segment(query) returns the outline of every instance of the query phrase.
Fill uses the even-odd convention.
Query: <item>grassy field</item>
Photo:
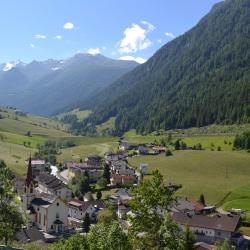
[[[16,115],[13,111],[1,112],[0,113],[4,118],[0,120],[0,159],[3,159],[12,170],[18,175],[23,175],[26,171],[26,165],[25,161],[30,154],[35,152],[37,144],[41,144],[48,140],[72,140],[77,145],[72,148],[61,149],[61,153],[58,157],[58,161],[64,162],[66,160],[79,160],[90,154],[103,154],[111,148],[117,147],[117,138],[107,137],[94,137],[74,136],[64,131],[65,127],[59,122],[46,118],[35,116],[24,116]],[[24,135],[30,130],[32,136],[28,136]],[[82,112],[78,114],[83,116],[85,114]]]
[[[113,129],[115,126],[115,117],[110,118],[107,122],[106,120],[106,122],[101,124],[96,127],[97,133],[100,134],[106,130]]]
[[[167,157],[163,155],[155,156],[135,157],[130,159],[129,162],[133,167],[138,167],[140,163],[148,163],[150,171],[158,168],[163,175],[166,182],[173,182],[183,185],[182,189],[177,194],[191,197],[198,198],[202,192],[205,196],[206,200],[209,204],[216,204],[221,200],[231,191],[241,186],[250,182],[250,154],[239,152],[234,152],[224,151],[220,152],[214,151],[207,151],[175,151],[173,156]]]
[[[86,110],[82,111],[78,109],[75,109],[69,112],[61,113],[55,116],[59,119],[62,119],[64,116],[72,114],[72,115],[76,115],[79,120],[83,120],[88,117],[91,113],[91,111],[90,110]]]
[[[211,149],[211,145],[213,145],[213,150],[217,150],[218,146],[220,146],[222,150],[231,151],[233,146],[232,146],[234,138],[234,135],[230,134],[206,135],[208,134],[201,135],[203,134],[187,134],[183,133],[179,132],[181,133],[173,133],[172,136],[174,142],[177,139],[181,139],[185,142],[186,142],[188,146],[192,147],[196,144],[201,143],[204,149],[212,150]],[[148,135],[139,135],[133,130],[131,130],[123,135],[128,142],[133,143],[151,143],[156,141],[156,142],[160,143],[162,139],[167,138],[167,134],[161,135],[150,134]]]
[[[58,161],[63,163],[65,161],[69,160],[74,160],[78,161],[83,158],[83,159],[89,155],[96,154],[101,155],[105,155],[103,154],[111,149],[117,148],[118,144],[114,139],[114,141],[104,142],[106,143],[100,142],[98,143],[81,145],[71,148],[69,148],[61,150],[61,153],[58,157]]]
[[[18,175],[22,176],[23,175],[26,173],[26,167],[25,160],[29,157],[30,153],[34,153],[34,149],[27,148],[23,146],[14,144],[12,144],[5,142],[0,142],[0,159],[2,159],[7,163],[8,167]]]
[[[223,201],[223,208],[228,211],[233,208],[239,208],[250,212],[250,179],[248,183],[237,188],[236,188],[229,193]],[[249,164],[250,166],[250,163]]]

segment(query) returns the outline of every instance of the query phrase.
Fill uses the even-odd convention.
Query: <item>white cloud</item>
[[[88,50],[87,53],[92,55],[96,55],[101,53],[100,49],[98,48],[92,48]]]
[[[150,23],[146,21],[142,21],[140,22],[148,27],[148,31],[154,31],[155,30],[155,26]]]
[[[121,60],[135,61],[140,64],[144,63],[148,60],[141,57],[127,56],[123,56],[118,59]]]
[[[39,39],[46,39],[48,37],[46,35],[38,34],[34,35],[34,38]]]
[[[108,48],[106,46],[102,46],[102,50],[106,50]]]
[[[163,42],[161,41],[163,40],[159,39],[158,38],[157,43],[161,44]]]
[[[35,45],[31,43],[30,46],[31,48],[35,48]]]
[[[64,27],[64,29],[68,30],[72,30],[74,28],[74,24],[70,22],[66,22],[68,23],[65,23],[63,27]]]
[[[60,40],[62,39],[62,36],[60,35],[58,35],[53,38]]]
[[[174,34],[170,32],[166,32],[165,35],[173,39],[174,37],[175,39],[175,35]]]
[[[129,27],[126,28],[124,32],[124,38],[118,43],[119,47],[119,52],[122,53],[133,53],[139,51],[137,50],[142,50],[148,48],[152,43],[147,37],[147,33],[152,32],[155,28],[153,25],[145,21],[140,22],[146,26],[145,28],[144,28],[137,24],[133,24]]]

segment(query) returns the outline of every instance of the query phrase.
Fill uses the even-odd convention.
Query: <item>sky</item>
[[[63,59],[72,56],[77,53],[86,53],[95,54],[100,53],[108,57],[119,59],[133,59],[142,63],[155,53],[160,47],[184,33],[194,26],[205,15],[211,10],[212,6],[221,0],[102,0],[9,0],[0,2],[0,63],[20,60],[28,63],[33,60],[45,60],[50,58]]]

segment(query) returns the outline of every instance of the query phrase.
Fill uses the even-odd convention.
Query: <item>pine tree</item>
[[[204,194],[201,194],[199,200],[205,207],[205,199]]]
[[[90,229],[90,225],[91,223],[90,218],[88,213],[86,213],[84,219],[83,226],[83,230],[87,233],[88,233]]]
[[[102,192],[99,190],[98,189],[96,197],[98,201],[99,200],[102,198]]]

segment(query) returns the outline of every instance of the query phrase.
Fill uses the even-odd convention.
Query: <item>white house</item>
[[[34,222],[36,226],[45,232],[55,231],[56,233],[61,232],[62,232],[67,228],[68,222],[68,208],[66,204],[59,198],[56,198],[52,200],[48,200],[44,198],[34,198],[31,202],[33,218],[32,222]]]
[[[177,212],[172,215],[174,221],[182,227],[185,227],[185,225],[189,225],[191,231],[196,235],[197,241],[201,241],[211,243],[218,241],[223,241],[226,239],[231,239],[232,235],[237,231],[240,219],[240,216],[236,215],[228,214],[217,214],[213,216],[195,215],[188,214],[188,213]]]
[[[86,214],[88,213],[89,216],[92,221],[95,221],[96,219],[97,214],[99,210],[104,208],[106,207],[104,203],[100,200],[92,201],[84,201],[76,200],[76,199],[69,202],[68,203],[68,220],[70,225],[73,226],[77,227],[81,227],[84,220]]]

